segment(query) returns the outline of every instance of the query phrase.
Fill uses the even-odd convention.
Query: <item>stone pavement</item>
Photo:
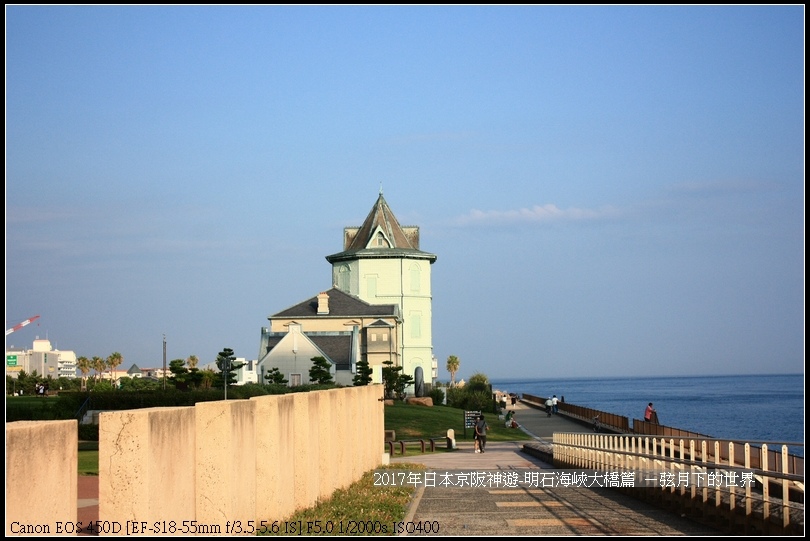
[[[504,478],[519,479],[517,483],[496,484],[496,488],[466,488],[439,486],[418,488],[407,512],[406,521],[421,524],[429,533],[412,532],[406,535],[437,535],[458,536],[497,535],[522,536],[549,535],[661,535],[722,535],[718,531],[606,488],[536,488],[522,481],[534,473],[552,470],[553,466],[524,451],[524,444],[528,443],[535,448],[550,447],[554,432],[581,432],[590,428],[562,415],[546,416],[545,412],[519,402],[515,407],[515,417],[522,429],[534,437],[534,442],[488,442],[485,454],[474,454],[472,441],[457,438],[457,451],[430,453],[391,457],[391,463],[420,463],[439,475],[442,471],[463,472]],[[495,415],[486,415],[489,425],[499,421]]]

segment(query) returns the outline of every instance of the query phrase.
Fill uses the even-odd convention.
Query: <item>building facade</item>
[[[344,228],[343,251],[325,257],[332,266],[332,288],[269,317],[270,326],[262,329],[259,357],[260,378],[264,383],[264,374],[276,367],[290,384],[309,383],[308,374],[314,356],[324,357],[329,362],[336,383],[350,385],[356,373],[357,361],[368,361],[372,371],[372,382],[381,384],[383,363],[389,361],[418,382],[432,383],[438,375],[432,344],[432,309],[431,266],[437,259],[436,255],[420,250],[419,228],[415,226],[401,226],[381,193],[362,225]]]
[[[14,378],[18,377],[20,371],[30,374],[35,370],[39,376],[56,379],[63,377],[73,379],[77,377],[77,358],[74,351],[62,351],[53,349],[49,340],[45,339],[35,339],[31,350],[20,349],[6,349],[6,374]]]

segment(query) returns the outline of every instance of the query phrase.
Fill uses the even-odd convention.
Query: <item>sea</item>
[[[718,438],[746,441],[753,443],[790,443],[789,453],[803,457],[805,409],[804,374],[786,375],[750,375],[649,377],[491,379],[493,390],[544,397],[555,395],[567,403],[628,417],[631,423],[636,419],[642,419],[648,402],[653,402],[660,424]]]

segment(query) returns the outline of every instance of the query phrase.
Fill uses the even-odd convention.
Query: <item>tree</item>
[[[465,387],[469,392],[491,392],[491,386],[488,378],[484,373],[477,372],[471,375]]]
[[[463,387],[453,387],[448,389],[447,398],[447,404],[453,407],[461,408],[467,410],[477,410],[491,412],[496,412],[496,405],[493,399],[492,390],[488,377],[484,373],[476,372],[469,379]]]
[[[280,371],[278,367],[274,367],[265,374],[265,379],[268,380],[268,384],[272,384],[287,385],[288,381]]]
[[[91,365],[95,372],[95,377],[96,382],[102,376],[106,365],[106,361],[100,357],[94,355],[91,361]]]
[[[383,361],[382,377],[385,391],[385,398],[392,399],[390,398],[404,399],[406,395],[405,390],[407,386],[413,383],[413,377],[409,375],[401,373],[403,367],[399,366],[393,366],[393,361]]]
[[[353,379],[353,386],[365,386],[371,383],[373,370],[370,366],[368,360],[364,361],[359,361],[357,364],[357,372]]]
[[[187,358],[186,362],[189,369],[192,370],[196,368],[198,364],[199,360],[197,356],[195,355],[191,355]]]
[[[237,382],[237,379],[235,373],[239,368],[243,367],[245,363],[236,363],[234,362],[236,358],[232,349],[228,348],[224,348],[218,355],[216,360],[216,364],[220,371],[220,380],[227,398],[227,387]]]
[[[23,388],[20,382],[19,378],[20,374],[24,374],[24,371],[19,371],[16,378],[10,375],[6,375],[6,395],[16,396],[19,391],[17,390]]]
[[[188,386],[188,380],[189,370],[185,368],[185,361],[181,359],[176,359],[169,362],[169,369],[172,374],[170,377],[175,387],[179,389],[186,389]]]
[[[93,387],[93,391],[98,392],[102,392],[113,391],[114,387],[110,381],[104,380],[95,383]]]
[[[189,369],[186,377],[186,381],[189,386],[195,389],[197,389],[201,387],[204,380],[204,376],[203,371],[195,367]]]
[[[158,391],[162,388],[161,384],[149,378],[137,377],[132,378],[127,376],[120,378],[120,390],[133,392],[142,391]]]
[[[323,356],[318,356],[311,358],[313,365],[310,369],[309,372],[310,381],[317,384],[323,384],[332,383],[332,376],[330,370],[331,365]]]
[[[86,388],[86,375],[90,372],[91,368],[91,360],[84,356],[77,357],[77,366],[82,376],[82,388]]]
[[[106,364],[110,371],[110,378],[112,383],[114,378],[113,373],[117,368],[119,366],[123,363],[124,359],[120,352],[113,352],[106,360]]]
[[[196,389],[201,387],[204,379],[203,375],[197,367],[199,360],[196,355],[190,355],[186,360],[186,364],[190,373],[186,376],[186,381],[188,385]]]
[[[197,385],[198,388],[206,390],[210,389],[216,385],[218,380],[218,374],[211,369],[209,368],[198,371],[200,377],[199,382]]]
[[[458,357],[454,355],[450,355],[447,359],[446,369],[450,373],[451,379],[451,386],[455,384],[455,376],[459,369],[460,361]]]

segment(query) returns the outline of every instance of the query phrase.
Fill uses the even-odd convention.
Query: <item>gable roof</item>
[[[377,200],[363,223],[361,227],[348,227],[344,229],[344,251],[325,257],[330,263],[361,258],[398,258],[425,259],[432,263],[436,261],[436,255],[419,250],[419,228],[415,226],[401,226],[380,192]],[[384,237],[385,245],[377,245],[371,242],[379,235]]]
[[[328,336],[320,336],[316,334],[305,334],[325,355],[327,359],[335,363],[338,370],[349,370],[351,367],[351,350],[352,338],[350,335]]]
[[[399,313],[398,305],[392,304],[373,305],[334,287],[325,292],[328,296],[329,314],[318,314],[318,296],[313,297],[270,316],[270,318],[319,317],[377,317],[390,316],[397,317]]]
[[[336,369],[341,370],[350,370],[351,368],[353,345],[353,337],[351,332],[302,332],[300,336],[304,339],[312,343],[318,351],[322,353],[327,360],[336,365]],[[267,339],[265,352],[261,355],[260,362],[270,355],[289,334],[287,333],[274,333]]]

